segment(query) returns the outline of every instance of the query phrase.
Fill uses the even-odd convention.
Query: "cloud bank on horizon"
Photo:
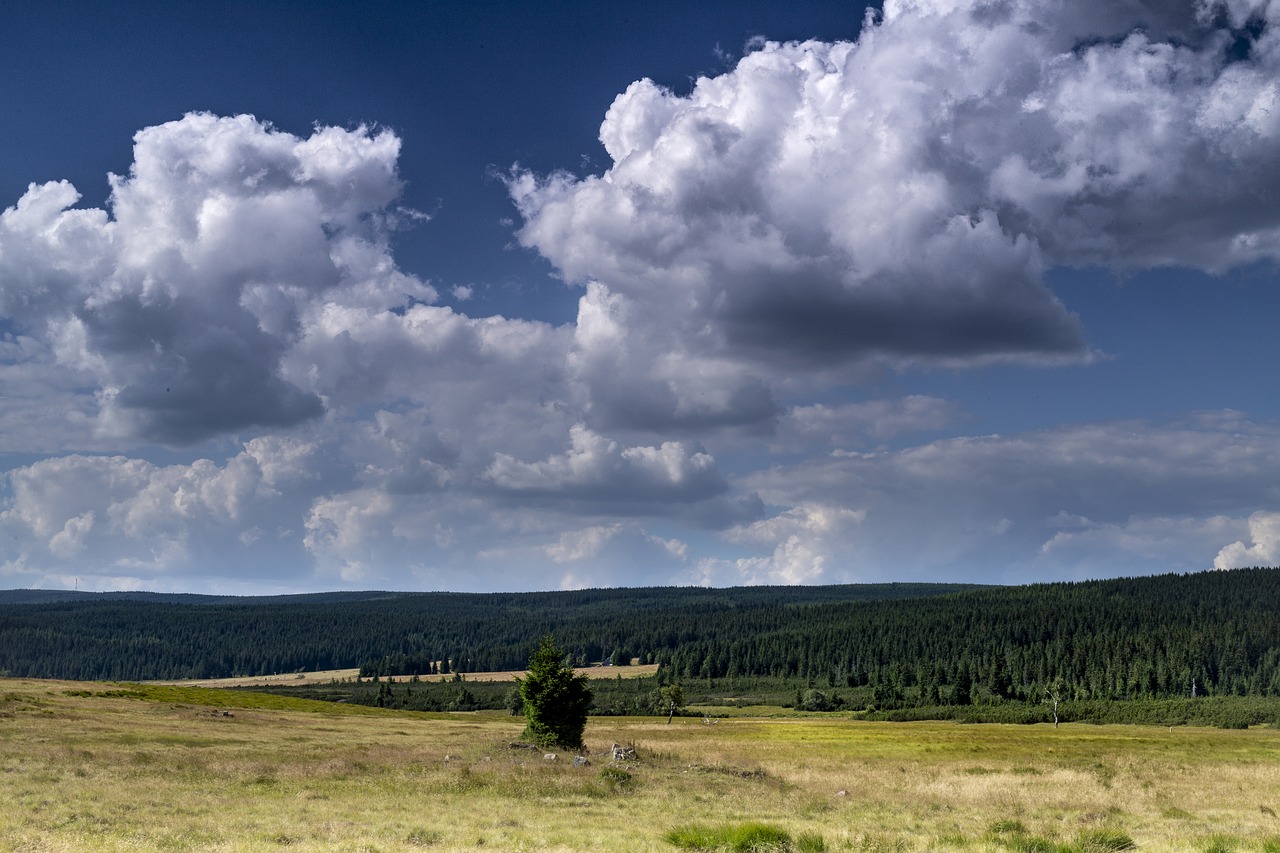
[[[965,415],[956,402],[927,394],[857,399],[879,377],[1026,365],[1048,371],[1106,360],[1089,345],[1089,329],[1047,283],[1053,268],[1193,269],[1214,275],[1280,258],[1280,6],[1261,0],[1185,3],[901,0],[868,17],[856,42],[755,42],[737,64],[678,93],[640,79],[616,97],[599,130],[610,164],[599,174],[535,173],[514,164],[506,175],[520,245],[546,258],[580,294],[576,322],[560,326],[506,315],[471,316],[441,304],[437,286],[398,268],[394,240],[430,217],[401,205],[400,138],[387,128],[318,126],[304,139],[254,117],[196,113],[137,132],[129,174],[112,177],[109,209],[84,208],[66,180],[34,185],[0,216],[0,434],[11,459],[0,509],[0,585],[250,592],[332,588],[519,589],[614,585],[856,582],[905,579],[1023,580],[1280,563],[1280,424],[1228,410],[1077,424],[1011,435],[912,437],[957,429]]]

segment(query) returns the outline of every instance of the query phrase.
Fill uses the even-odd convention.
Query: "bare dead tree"
[[[1044,688],[1047,701],[1051,701],[1054,724],[1056,730],[1059,725],[1059,717],[1058,708],[1060,699],[1059,694],[1060,690],[1055,686],[1054,690],[1047,687]]]

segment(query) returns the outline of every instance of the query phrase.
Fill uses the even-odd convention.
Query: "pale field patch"
[[[220,688],[269,686],[276,687],[311,686],[338,681],[353,681],[359,678],[359,668],[282,674],[208,679],[160,680],[149,683],[180,686],[190,686]],[[573,671],[577,674],[584,674],[591,678],[632,678],[651,677],[657,673],[658,664],[637,665],[579,667]],[[463,673],[462,678],[466,681],[510,681],[526,675],[526,671],[496,671],[487,672]],[[419,676],[420,681],[441,683],[453,681],[454,675]],[[410,676],[394,676],[396,682],[407,682]]]
[[[355,716],[345,709],[299,703],[283,710],[207,707],[193,689],[190,702],[156,702],[108,694],[115,686],[0,679],[0,850],[46,851],[255,850],[563,850],[672,851],[661,836],[674,826],[762,820],[796,833],[818,833],[832,851],[1010,850],[1008,839],[992,831],[997,822],[1019,822],[1031,835],[1067,843],[1089,829],[1111,828],[1132,836],[1140,851],[1204,850],[1215,836],[1229,836],[1236,849],[1260,851],[1280,833],[1280,731],[1114,726],[1030,726],[868,723],[844,718],[725,719],[712,726],[690,718],[592,718],[585,733],[592,765],[575,769],[566,754],[549,763],[541,750],[512,749],[523,721],[501,713],[437,714],[386,712]],[[603,774],[611,743],[635,744],[638,756],[622,782]]]

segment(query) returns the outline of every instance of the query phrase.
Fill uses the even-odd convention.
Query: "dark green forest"
[[[661,680],[696,684],[782,684],[797,705],[855,701],[885,714],[926,707],[1043,701],[1050,692],[1065,702],[1105,702],[1123,699],[1166,700],[1237,696],[1280,697],[1280,569],[1245,570],[1008,587],[899,584],[813,587],[683,588],[619,589],[527,594],[367,593],[252,599],[85,597],[42,599],[29,592],[16,603],[0,603],[0,671],[16,676],[116,680],[254,675],[353,667],[380,678],[523,668],[539,638],[549,634],[579,662],[638,660],[661,665]]]
[[[245,598],[129,593],[101,594],[20,590],[0,592],[0,671],[16,676],[101,680],[138,680],[245,676],[359,667],[383,674],[425,673],[429,661],[447,673],[523,669],[540,638],[549,633],[580,662],[639,657],[652,664],[658,652],[699,638],[702,625],[718,615],[741,614],[743,631],[801,622],[808,607],[943,595],[976,587],[969,585],[886,584],[811,587],[649,588],[494,594],[365,592]]]

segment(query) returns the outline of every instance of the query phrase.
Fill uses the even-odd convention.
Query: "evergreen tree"
[[[988,684],[988,689],[992,695],[1001,699],[1009,699],[1012,694],[1012,681],[1005,657],[1002,652],[996,652],[993,658]]]
[[[952,697],[952,705],[968,705],[972,703],[972,681],[968,666],[962,662],[955,678]]]
[[[567,664],[565,652],[557,648],[552,637],[545,636],[530,657],[527,677],[517,679],[527,723],[522,737],[539,745],[577,749],[583,747],[582,736],[593,697],[586,675],[575,675],[572,667]]]

